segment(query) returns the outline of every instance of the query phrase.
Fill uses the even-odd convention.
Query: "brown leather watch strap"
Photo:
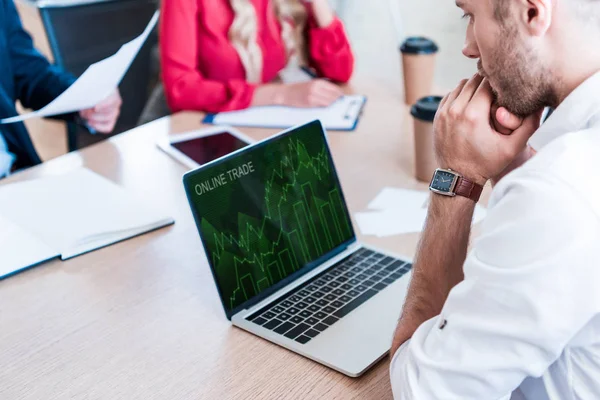
[[[479,200],[483,190],[483,186],[473,182],[463,177],[459,177],[455,189],[455,194],[461,196],[468,198],[472,200],[477,203]]]

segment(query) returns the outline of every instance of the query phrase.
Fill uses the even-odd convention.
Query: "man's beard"
[[[497,105],[505,108],[513,114],[523,117],[530,115],[547,106],[555,106],[558,102],[552,86],[552,74],[538,62],[533,54],[526,49],[518,40],[517,34],[509,28],[503,27],[504,32],[500,36],[499,43],[491,54],[488,64],[488,69],[484,70],[481,59],[478,63],[479,74],[489,79],[495,99]]]

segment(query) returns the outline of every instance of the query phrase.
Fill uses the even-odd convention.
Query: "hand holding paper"
[[[122,99],[117,88],[109,97],[102,101],[94,107],[81,111],[80,114],[81,118],[85,120],[90,130],[102,133],[111,133],[113,130],[120,114],[120,110],[122,103]]]
[[[159,15],[157,11],[142,34],[124,45],[113,55],[92,65],[64,92],[42,109],[26,114],[0,120],[0,123],[5,124],[19,122],[36,117],[45,117],[76,112],[81,110],[92,109],[97,105],[110,97],[115,91],[144,43],[157,23]],[[102,130],[110,124],[105,120],[102,124],[97,124]]]

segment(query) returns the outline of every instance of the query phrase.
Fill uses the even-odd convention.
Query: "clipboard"
[[[330,131],[355,131],[367,101],[366,96],[358,95],[341,96],[341,98],[328,107],[316,108],[299,108],[280,106],[272,106],[252,107],[244,110],[209,114],[201,121],[206,124],[223,125],[243,127],[285,129],[318,119],[322,122],[323,126]]]

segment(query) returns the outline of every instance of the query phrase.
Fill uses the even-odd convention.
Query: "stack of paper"
[[[284,129],[299,125],[319,119],[327,130],[353,130],[356,126],[362,109],[366,101],[364,96],[353,95],[351,96],[344,96],[328,107],[314,108],[300,108],[280,106],[270,106],[254,107],[239,111],[224,112],[217,114],[210,114],[202,122],[222,125],[252,127],[273,128]]]
[[[10,184],[0,185],[0,242],[2,246],[0,253],[0,278],[56,257],[60,257],[65,260],[173,223],[173,219],[155,210],[143,200],[134,198],[117,185],[86,169],[80,169],[63,175]]]
[[[378,196],[370,203],[368,207],[371,211],[356,213],[355,217],[361,232],[365,235],[375,235],[379,237],[383,237],[408,233],[421,232],[423,228],[427,215],[427,210],[429,198],[429,193],[427,192],[388,187],[382,190]],[[486,209],[477,204],[474,215],[473,223],[478,223],[486,216]]]

